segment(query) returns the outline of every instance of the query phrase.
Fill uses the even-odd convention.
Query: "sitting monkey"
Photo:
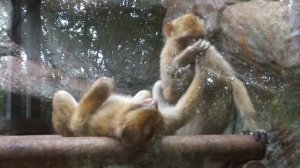
[[[113,80],[107,77],[98,79],[85,94],[79,103],[67,92],[62,90],[55,93],[53,97],[53,107],[52,120],[55,131],[64,136],[108,136],[116,138],[120,140],[124,146],[132,148],[142,148],[151,139],[153,135],[161,133],[162,134],[173,133],[190,119],[197,112],[197,103],[201,96],[203,91],[201,86],[204,79],[206,70],[202,69],[200,65],[202,58],[195,58],[196,62],[194,78],[184,94],[178,101],[177,105],[165,104],[158,112],[157,105],[157,101],[151,97],[151,92],[144,90],[139,92],[133,97],[115,94],[113,93],[115,86]],[[208,43],[205,40],[201,45],[203,50],[207,49]]]
[[[234,102],[241,115],[241,118],[244,124],[245,130],[254,131],[254,136],[257,140],[261,140],[263,143],[267,143],[267,136],[264,130],[259,130],[255,120],[256,116],[256,112],[251,101],[243,82],[238,79],[235,75],[235,71],[216,49],[216,48],[207,41],[208,48],[204,51],[202,44],[204,44],[203,39],[205,39],[207,34],[205,28],[204,21],[198,17],[192,14],[185,14],[166,24],[163,30],[166,41],[160,55],[160,80],[153,86],[153,98],[158,100],[158,104],[159,110],[163,109],[160,104],[167,104],[177,105],[189,86],[194,75],[194,68],[195,58],[200,56],[202,58],[201,63],[202,69],[219,76],[224,81],[232,85]],[[205,119],[198,123],[190,124],[191,125],[197,125],[198,130],[194,130],[195,134],[201,134],[210,128],[210,133],[220,133],[219,130],[209,123],[205,123]],[[195,101],[193,106],[198,106],[199,115],[197,117],[207,116],[206,111],[201,111],[200,105],[200,101]],[[191,130],[192,128],[187,124],[185,130]],[[190,122],[197,122],[200,120],[194,120]],[[204,78],[202,82],[198,83],[205,83]],[[204,87],[202,84],[200,88]]]

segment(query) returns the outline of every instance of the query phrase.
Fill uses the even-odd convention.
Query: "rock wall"
[[[4,89],[9,90],[15,93],[22,94],[26,93],[34,97],[50,99],[55,91],[62,89],[66,90],[73,94],[76,98],[80,98],[83,91],[87,88],[89,84],[87,82],[72,78],[57,70],[48,68],[43,66],[39,63],[30,61],[25,61],[12,56],[2,56],[0,59],[0,86]]]

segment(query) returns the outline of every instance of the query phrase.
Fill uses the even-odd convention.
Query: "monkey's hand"
[[[201,39],[200,39],[194,43],[190,45],[182,51],[179,55],[175,57],[172,64],[175,65],[180,66],[182,67],[195,62],[195,57],[198,56],[204,56],[208,48],[212,46],[208,41]]]
[[[192,52],[194,52],[198,55],[203,56],[206,51],[211,45],[209,41],[202,39],[200,39],[193,44],[187,47],[189,48],[186,48]]]
[[[268,135],[265,130],[261,129],[258,129],[254,131],[250,131],[249,129],[244,129],[241,134],[248,135],[252,135],[255,139],[255,140],[260,142],[264,144],[268,144],[269,143],[269,139]]]

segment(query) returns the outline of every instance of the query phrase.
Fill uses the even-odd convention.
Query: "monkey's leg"
[[[256,112],[252,103],[250,99],[249,95],[245,86],[243,83],[243,82],[236,78],[232,78],[228,79],[231,84],[233,88],[233,96],[234,102],[239,112],[240,112],[241,118],[244,124],[244,127],[253,131],[258,129],[258,127],[255,120],[256,118]]]
[[[236,106],[241,115],[241,117],[244,123],[245,128],[252,130],[256,130],[257,129],[257,125],[255,121],[256,116],[256,112],[248,94],[247,90],[245,86],[242,81],[241,81],[235,76],[235,72],[231,66],[222,56],[212,45],[207,51],[204,63],[205,67],[210,70],[212,72],[217,74],[231,84],[233,88],[233,98]]]
[[[145,99],[150,98],[151,98],[151,92],[147,90],[142,90],[140,91],[132,98],[136,100],[134,101],[141,101],[141,104]]]
[[[53,97],[53,105],[52,120],[53,126],[56,132],[64,136],[73,136],[73,134],[70,128],[70,122],[73,111],[74,112],[78,105],[76,101],[68,92],[64,91],[59,91],[55,93]]]
[[[103,78],[98,79],[91,87],[83,97],[79,103],[79,105],[72,117],[71,120],[71,128],[74,133],[80,135],[85,132],[82,131],[84,128],[88,119],[89,119],[90,115],[94,113],[97,109],[112,93],[114,89],[114,83],[113,79],[107,77],[103,77]]]
[[[269,140],[268,136],[265,130],[261,129],[259,129],[256,120],[256,112],[252,103],[250,99],[249,95],[243,82],[236,78],[230,78],[229,80],[232,85],[233,89],[233,97],[235,104],[239,111],[244,125],[244,129],[243,133],[249,134],[248,133],[252,134],[257,141],[261,141],[262,143],[266,144],[270,141]]]

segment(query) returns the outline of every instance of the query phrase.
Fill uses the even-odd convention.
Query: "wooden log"
[[[256,141],[252,136],[242,135],[197,135],[193,136],[174,136],[164,137],[162,140],[162,148],[166,153],[170,152],[179,151],[184,154],[192,154],[205,157],[210,160],[215,161],[231,161],[240,162],[252,160],[260,160],[264,158],[266,150],[266,146],[261,143]]]
[[[41,135],[37,136],[0,136],[0,167],[15,167],[19,166],[26,167],[70,167],[87,158],[96,162],[100,165],[121,164],[128,164],[133,163],[136,158],[140,157],[143,152],[139,152],[124,148],[118,140],[106,137],[63,137],[56,135]],[[242,162],[252,160],[258,160],[263,159],[266,151],[266,146],[259,142],[255,141],[253,137],[244,135],[198,135],[194,136],[167,136],[162,138],[160,151],[162,154],[169,153],[179,152],[183,154],[192,154],[202,156],[214,161],[231,161]]]

